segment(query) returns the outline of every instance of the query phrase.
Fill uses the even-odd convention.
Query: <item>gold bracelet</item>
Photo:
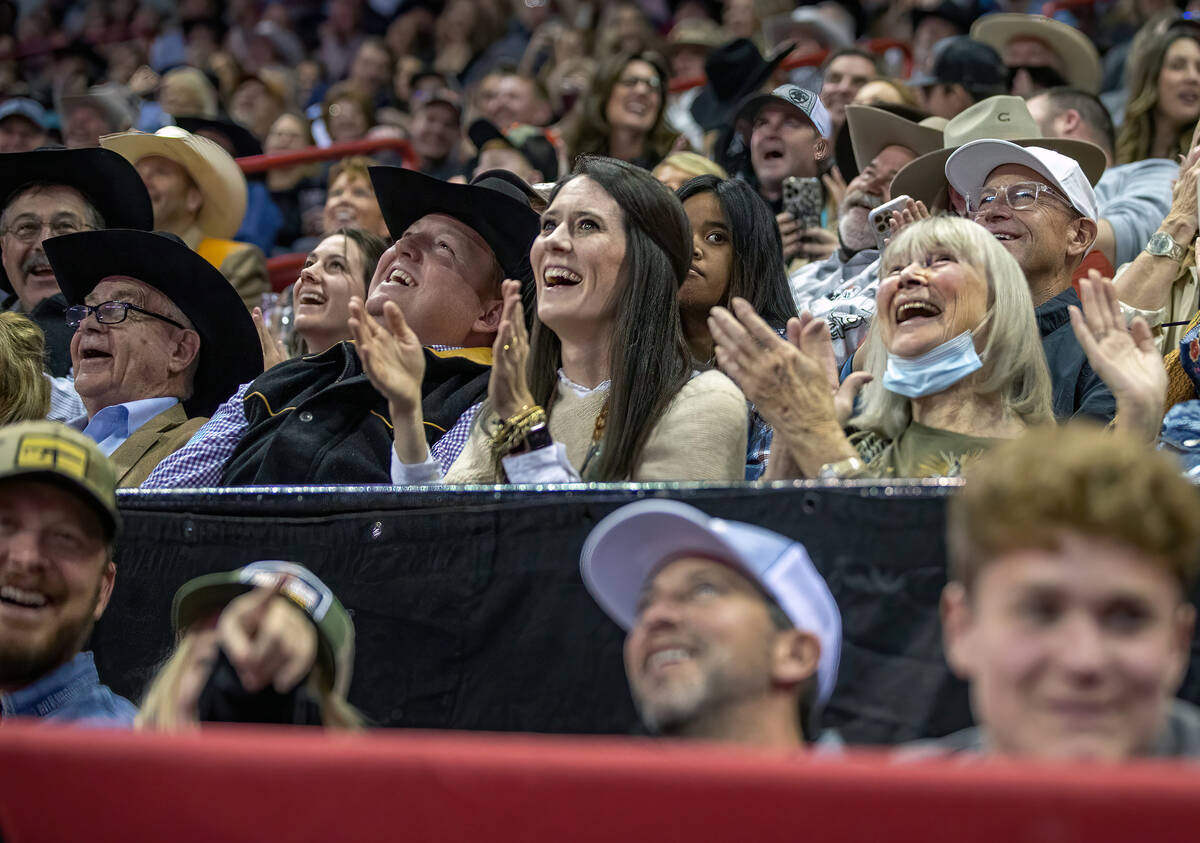
[[[497,458],[508,453],[525,439],[531,429],[539,424],[544,424],[547,418],[544,409],[537,405],[525,408],[506,419],[499,421],[496,429],[492,435],[492,445],[493,455]]]

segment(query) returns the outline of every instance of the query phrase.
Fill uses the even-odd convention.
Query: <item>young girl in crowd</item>
[[[707,320],[714,306],[726,307],[734,296],[749,301],[772,329],[783,335],[787,322],[796,312],[783,260],[780,233],[767,206],[748,183],[705,175],[690,180],[677,190],[692,229],[693,245],[692,263],[679,294],[680,316],[685,337],[697,366],[708,368],[714,365],[713,341]],[[770,447],[771,428],[751,406],[746,478],[753,481],[761,476]]]

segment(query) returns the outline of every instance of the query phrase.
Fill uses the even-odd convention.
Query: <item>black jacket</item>
[[[299,358],[277,365],[254,381],[247,390],[243,407],[249,427],[226,466],[221,485],[390,484],[391,425],[386,400],[375,390],[364,373],[352,342],[342,342],[319,354]],[[425,348],[426,370],[422,386],[426,439],[431,446],[458,421],[463,412],[486,396],[490,366],[481,361],[490,359],[488,348],[437,352]]]
[[[1110,422],[1116,413],[1115,399],[1110,390],[1090,367],[1085,354],[1075,337],[1069,320],[1068,305],[1080,306],[1080,300],[1072,287],[1034,309],[1052,382],[1054,415],[1061,422],[1076,416],[1089,417],[1104,424]]]

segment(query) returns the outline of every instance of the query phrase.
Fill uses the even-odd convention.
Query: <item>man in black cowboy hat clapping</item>
[[[476,404],[486,396],[493,342],[502,311],[501,281],[509,277],[530,285],[529,250],[538,230],[538,215],[529,207],[528,186],[511,174],[482,173],[471,185],[452,184],[397,167],[372,167],[370,173],[383,215],[395,243],[380,258],[366,301],[366,312],[380,319],[385,302],[394,301],[424,346],[425,366],[421,406],[426,442],[434,459],[447,467],[465,444]],[[160,465],[143,488],[296,484],[390,484],[393,437],[387,402],[364,373],[354,342],[341,342],[322,353],[282,362],[238,390],[191,442]]]

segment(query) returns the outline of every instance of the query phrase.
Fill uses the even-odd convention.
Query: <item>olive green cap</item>
[[[116,502],[115,492],[117,481],[115,467],[90,438],[57,422],[34,421],[0,427],[0,482],[21,479],[39,480],[57,485],[75,494],[93,507],[103,524],[107,538],[111,541],[120,528],[121,521]]]
[[[175,594],[172,610],[173,628],[178,636],[196,622],[223,609],[232,600],[258,587],[278,588],[280,595],[291,600],[308,615],[316,627],[318,635],[317,662],[324,672],[323,679],[327,687],[345,696],[349,687],[354,662],[355,632],[353,622],[342,604],[327,586],[313,573],[299,564],[277,560],[260,560],[232,571],[202,575],[183,584]]]

